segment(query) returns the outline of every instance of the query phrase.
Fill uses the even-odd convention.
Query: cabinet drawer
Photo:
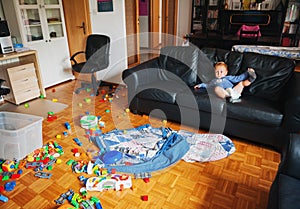
[[[30,100],[34,98],[36,98],[40,96],[40,92],[39,89],[25,89],[14,93],[15,103],[18,104],[22,103],[22,102]]]
[[[8,68],[7,70],[10,80],[13,81],[23,79],[28,77],[32,77],[32,76],[36,77],[35,68],[33,63],[29,63],[29,64],[22,65],[14,67]]]
[[[22,90],[29,89],[39,89],[38,82],[37,83],[37,78],[34,76],[30,76],[32,77],[28,77],[18,80],[17,80],[11,83],[12,90],[15,92]]]

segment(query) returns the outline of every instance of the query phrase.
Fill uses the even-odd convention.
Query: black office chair
[[[81,51],[77,52],[73,55],[72,55],[70,59],[73,64],[72,67],[73,70],[79,73],[92,74],[91,79],[92,83],[84,82],[81,83],[81,87],[76,89],[75,92],[77,94],[82,90],[89,88],[92,88],[95,95],[98,95],[98,87],[106,84],[102,81],[97,81],[95,74],[99,71],[106,69],[109,65],[110,38],[106,35],[94,34],[90,34],[87,38],[85,51]],[[84,53],[86,61],[79,63],[75,59],[77,55],[81,54]]]
[[[2,79],[0,79],[0,95],[1,97],[10,93],[10,89],[6,87],[3,87],[3,83],[6,81]]]

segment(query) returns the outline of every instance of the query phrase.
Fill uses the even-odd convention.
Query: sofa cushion
[[[300,208],[300,180],[286,175],[280,174],[279,173],[278,180],[278,204],[279,202],[278,208],[285,209],[291,209]]]
[[[213,106],[214,113],[222,115],[232,119],[270,126],[279,127],[283,119],[283,115],[278,104],[268,100],[247,95],[243,97],[240,103],[227,103],[223,100],[215,97],[213,94],[210,97],[205,90],[198,89],[191,94],[185,92],[177,93],[176,98],[177,103],[182,106],[194,109],[198,108],[198,111],[211,112]],[[198,106],[194,105],[197,104]]]
[[[245,95],[244,97],[243,95],[240,103],[227,103],[227,117],[230,118],[243,121],[246,121],[267,126],[272,126],[276,127],[280,126],[282,122],[283,116],[281,109],[281,108],[278,103],[273,102],[269,100],[264,99],[253,96]]]
[[[200,50],[198,47],[192,46],[186,47],[188,46],[166,46],[168,47],[163,47],[160,51],[159,61],[161,68],[166,70],[172,73],[182,79],[188,86],[192,86],[196,84],[197,74],[197,67],[198,55]],[[168,75],[166,75],[166,80],[168,77]]]
[[[189,92],[181,92],[176,95],[176,100],[179,106],[183,106],[187,108],[196,109],[198,108],[199,112],[200,111],[211,113],[212,111],[212,107],[214,113],[223,115],[224,111],[225,102],[221,99],[216,97],[214,94],[210,94],[210,97],[209,95],[205,89],[191,89],[191,91]]]
[[[295,67],[295,62],[289,59],[285,58],[278,57],[266,55],[261,55],[256,53],[252,53],[244,53],[242,67],[239,73],[242,73],[246,71],[248,67],[254,68],[257,75],[257,79],[247,88],[246,88],[244,92],[256,96],[274,101],[278,100],[282,94],[284,89],[285,85],[291,77]]]

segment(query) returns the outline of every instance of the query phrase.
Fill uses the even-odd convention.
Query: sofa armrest
[[[282,160],[279,167],[278,173],[279,173],[290,176],[295,178],[300,179],[300,134],[296,134],[294,133],[289,135],[289,139],[287,144],[286,145],[286,149],[283,151],[282,156]]]
[[[300,107],[299,109],[300,103],[300,73],[294,73],[292,77],[289,82],[285,92],[284,113],[283,125],[284,129],[288,130],[290,132],[300,132]]]
[[[134,67],[124,70],[122,74],[122,78],[125,84],[129,87],[134,88],[130,90],[136,90],[137,86],[151,83],[159,79],[158,70],[159,69],[160,69],[158,58],[154,58],[150,60],[149,60],[138,65]]]

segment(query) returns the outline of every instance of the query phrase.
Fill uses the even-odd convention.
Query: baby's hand
[[[200,88],[200,84],[198,84],[194,86],[194,89],[199,89]]]

